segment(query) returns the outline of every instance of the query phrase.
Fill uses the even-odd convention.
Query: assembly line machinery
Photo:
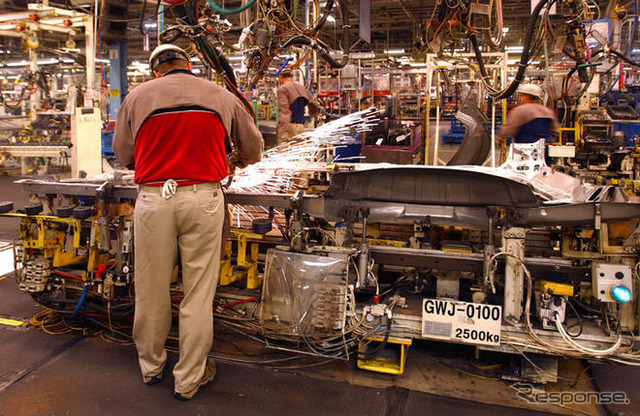
[[[456,166],[343,165],[330,160],[327,149],[313,150],[306,137],[338,147],[354,143],[353,119],[371,127],[372,114],[354,113],[309,132],[235,175],[226,192],[232,225],[220,259],[220,285],[212,308],[218,321],[271,348],[325,358],[354,359],[361,368],[395,374],[402,373],[408,347],[415,340],[468,345],[474,354],[496,354],[510,364],[502,377],[547,382],[556,381],[558,356],[640,365],[635,339],[640,330],[639,274],[640,260],[640,183],[635,179],[595,178],[587,173],[572,174],[548,167],[544,161],[544,143],[511,146],[505,163],[500,166],[479,110],[468,105],[458,112],[476,143],[465,143],[454,159]],[[15,213],[11,202],[0,203],[0,216],[20,218],[19,237],[14,243],[15,276],[20,289],[56,316],[57,322],[69,328],[99,327],[111,339],[129,339],[134,306],[135,261],[133,213],[138,190],[129,171],[80,179],[76,170],[72,179],[28,179],[20,181],[25,191],[40,200]],[[507,54],[495,51],[493,63],[481,47],[501,48],[502,32],[501,1],[494,2],[499,25],[491,25],[493,5],[439,1],[425,34],[429,90],[433,71],[444,61],[469,68],[485,92],[470,104],[491,96],[492,123],[495,127],[495,103],[514,94],[530,62],[546,44],[545,34],[554,32],[548,16],[551,5],[561,3],[567,11],[565,51],[579,84],[589,85],[602,61],[627,58],[609,47],[591,51],[584,41],[591,2],[574,0],[541,0],[532,12],[514,80],[507,79]],[[161,42],[188,41],[190,48],[253,113],[253,108],[240,91],[241,85],[225,55],[225,36],[230,24],[218,14],[236,14],[257,3],[255,20],[246,20],[238,43],[247,69],[245,86],[255,86],[274,64],[285,69],[291,57],[281,63],[281,54],[294,47],[298,68],[313,50],[331,69],[345,68],[350,56],[348,3],[339,1],[343,32],[341,53],[331,53],[318,36],[336,2],[327,1],[320,16],[300,29],[285,2],[249,1],[239,10],[222,10],[217,3],[175,0],[176,22],[158,33]],[[87,137],[99,134],[99,110],[90,105],[77,109],[71,121]],[[170,292],[175,309],[182,298],[181,265],[177,264]],[[75,159],[100,155],[99,149],[86,148]],[[471,54],[454,53],[463,42]],[[86,27],[87,44],[91,44],[91,24]],[[467,166],[484,164],[491,153],[491,167]],[[429,117],[429,103],[418,120]],[[439,165],[436,135],[434,165]],[[428,163],[428,141],[424,147],[424,161]]]
[[[407,346],[417,339],[472,345],[478,351],[492,351],[522,357],[522,364],[541,369],[527,376],[524,371],[510,377],[546,382],[555,380],[557,357],[579,357],[638,365],[634,342],[639,329],[638,274],[640,242],[640,205],[634,183],[602,186],[548,168],[540,157],[541,143],[513,148],[506,163],[498,168],[373,165],[316,166],[296,179],[300,189],[294,193],[227,191],[228,203],[253,215],[232,220],[231,238],[221,259],[221,278],[214,309],[220,323],[228,319],[240,330],[261,338],[268,346],[325,357],[356,358],[360,367],[391,373],[401,373]],[[41,201],[13,214],[11,203],[0,204],[4,216],[20,218],[20,237],[15,243],[16,279],[21,290],[77,326],[87,319],[126,320],[132,316],[135,280],[133,208],[138,190],[126,171],[105,179],[21,180],[24,191],[39,196]],[[181,299],[178,265],[171,299]]]
[[[29,4],[24,11],[5,13],[0,13],[0,38],[21,40],[26,52],[26,59],[3,62],[2,84],[0,88],[0,102],[3,107],[0,132],[0,164],[6,160],[15,160],[20,163],[21,173],[47,173],[55,162],[63,168],[68,167],[70,158],[74,176],[78,175],[80,169],[91,175],[101,172],[102,160],[93,150],[100,145],[100,111],[94,112],[94,102],[99,103],[98,91],[95,87],[96,70],[95,65],[95,18],[87,13],[50,6],[46,4]],[[47,70],[52,65],[65,66],[65,89],[61,88],[62,68],[56,75]],[[59,48],[54,49],[44,45],[49,37],[61,39]],[[76,72],[75,66],[82,67],[84,73],[81,78],[71,73],[69,68]],[[83,160],[90,160],[91,168],[83,167]],[[83,49],[77,48],[76,40],[83,43]],[[8,47],[3,57],[8,58],[11,52]],[[50,56],[44,60],[43,52]]]

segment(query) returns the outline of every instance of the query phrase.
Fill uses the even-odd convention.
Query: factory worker
[[[262,138],[251,116],[237,97],[220,86],[192,74],[189,55],[179,47],[169,44],[160,46],[151,53],[149,66],[156,78],[141,85],[127,95],[118,113],[113,144],[115,153],[122,166],[135,167],[135,182],[140,186],[134,213],[135,249],[135,303],[134,336],[143,382],[149,385],[161,382],[167,357],[164,346],[172,324],[172,313],[170,287],[174,265],[181,259],[183,297],[179,306],[179,359],[173,370],[175,399],[188,400],[198,392],[199,388],[212,380],[215,374],[215,364],[208,357],[213,338],[212,304],[218,280],[225,204],[219,182],[227,177],[228,164],[225,150],[232,142],[237,151],[240,165],[260,161],[263,144]]]
[[[285,143],[295,136],[305,131],[304,125],[305,107],[309,105],[309,111],[312,116],[318,111],[317,106],[306,88],[293,80],[292,72],[288,70],[283,70],[280,75],[280,85],[276,92],[278,109],[277,128],[277,145]]]
[[[533,84],[521,84],[517,91],[519,104],[508,113],[506,122],[502,127],[498,135],[502,140],[512,136],[515,143],[533,143],[543,139],[547,142],[551,142],[554,138],[558,136],[559,126],[555,113],[547,107],[541,104],[544,96],[543,90],[540,86]]]

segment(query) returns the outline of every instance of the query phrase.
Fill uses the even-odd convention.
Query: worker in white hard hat
[[[517,90],[519,104],[509,112],[506,122],[498,133],[498,137],[505,139],[511,136],[515,143],[533,143],[543,139],[550,143],[554,138],[558,136],[559,126],[555,113],[549,108],[541,104],[545,94],[541,87],[535,84],[521,84]]]
[[[134,212],[135,242],[135,313],[133,334],[143,381],[147,386],[161,382],[167,360],[167,353],[164,346],[172,324],[172,310],[170,288],[174,267],[180,259],[183,296],[179,305],[179,358],[173,370],[175,399],[184,400],[192,398],[202,386],[210,382],[215,374],[215,364],[208,357],[213,338],[212,303],[218,281],[225,210],[224,198],[220,184],[228,175],[227,149],[235,148],[239,164],[246,165],[260,160],[263,146],[262,138],[250,114],[237,96],[218,85],[193,74],[188,54],[177,46],[168,44],[157,47],[150,56],[149,66],[156,78],[139,86],[127,95],[117,115],[114,140],[114,150],[120,164],[135,169],[134,181],[140,186]]]

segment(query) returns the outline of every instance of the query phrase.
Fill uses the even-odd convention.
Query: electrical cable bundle
[[[318,40],[314,40],[307,34],[303,34],[293,37],[283,44],[283,48],[293,45],[302,45],[310,47],[316,51],[320,57],[324,60],[333,68],[342,68],[348,63],[348,52],[350,47],[349,38],[348,7],[346,1],[340,1],[340,8],[341,12],[343,33],[342,37],[343,43],[343,53],[342,60],[338,62],[330,56],[328,46]],[[311,31],[313,34],[317,34],[324,24],[334,4],[334,0],[328,0],[325,12]]]
[[[619,362],[623,360],[634,362],[629,355],[633,348],[634,342],[633,338],[627,347],[622,345],[624,341],[619,322],[617,326],[616,336],[611,345],[603,349],[595,349],[584,346],[574,339],[581,334],[570,335],[560,321],[558,314],[554,313],[555,324],[565,344],[544,340],[533,327],[531,320],[531,299],[533,295],[533,279],[522,259],[508,252],[500,252],[493,256],[489,263],[492,264],[498,257],[503,256],[510,258],[518,262],[524,273],[527,285],[524,315],[525,328],[530,336],[536,343],[524,342],[519,338],[511,336],[504,336],[503,340],[517,351],[523,353],[516,348],[520,346],[531,348],[543,352],[551,352],[559,355],[580,358],[599,358]],[[637,360],[637,365],[640,365],[640,356],[633,355],[633,359]],[[487,281],[493,282],[493,276],[487,276]],[[608,317],[604,318],[608,326]],[[491,274],[493,269],[488,267]]]
[[[537,23],[538,19],[543,8],[552,5],[556,0],[541,0],[533,10],[525,36],[522,55],[519,65],[518,72],[514,80],[506,89],[502,90],[494,87],[490,81],[490,77],[485,67],[477,38],[478,31],[461,21],[461,9],[468,13],[465,3],[459,2],[451,2],[447,0],[442,0],[434,10],[432,18],[438,13],[438,19],[440,23],[432,35],[432,39],[428,43],[430,48],[439,58],[456,62],[465,65],[478,74],[489,95],[495,99],[505,98],[513,94],[524,77],[524,72],[535,50],[539,47],[543,38],[542,25]],[[454,49],[460,40],[468,35],[477,62],[477,66],[470,62],[455,56],[454,50],[449,55],[444,52],[449,48]],[[491,35],[489,45],[494,46],[499,45],[500,36],[494,41]],[[499,18],[500,34],[503,32]],[[491,33],[491,26],[488,31]]]
[[[328,0],[324,12],[317,20],[302,28],[295,20],[298,2],[294,1],[290,10],[283,6],[267,9],[267,3],[250,0],[237,9],[224,9],[212,0],[208,0],[208,5],[213,11],[223,14],[240,14],[241,21],[245,21],[245,27],[238,43],[243,47],[247,35],[252,41],[251,46],[244,51],[248,69],[248,87],[255,85],[264,74],[276,76],[286,67],[297,68],[308,58],[311,49],[316,50],[321,58],[325,60],[333,67],[340,68],[346,65],[348,58],[347,54],[349,43],[347,6],[345,2],[341,2],[341,11],[343,23],[343,47],[344,53],[342,61],[338,62],[329,54],[327,46],[317,39],[318,35],[334,6],[334,0]],[[170,27],[160,35],[164,43],[171,43],[184,33],[188,36],[205,63],[223,76],[227,87],[237,95],[238,84],[232,69],[221,50],[210,39],[211,28],[201,27],[198,0],[188,0],[191,2],[182,2],[186,16],[182,25]],[[308,48],[295,63],[291,64],[285,61],[275,73],[268,70],[271,61],[284,49],[295,44]],[[252,5],[257,5],[259,18],[249,24],[247,12]],[[314,0],[315,8],[319,9],[318,2]],[[235,45],[229,49],[236,49]],[[218,39],[216,43],[223,42]]]
[[[255,113],[252,106],[238,89],[234,73],[228,61],[221,51],[210,43],[205,36],[200,35],[193,38],[192,40],[200,53],[205,63],[223,76],[225,84],[230,91],[239,98],[247,110],[253,117],[256,121]],[[186,15],[187,23],[192,26],[196,26],[199,24],[198,19],[199,12],[197,0],[190,0],[193,4],[186,3],[183,5]]]
[[[554,40],[558,40],[549,19],[550,8],[558,0],[542,0],[535,7],[529,20],[523,44],[523,49],[514,80],[504,89],[495,87],[491,81],[491,77],[486,68],[478,40],[479,30],[468,25],[460,19],[468,12],[466,4],[460,1],[442,0],[434,10],[432,18],[438,14],[439,25],[433,30],[429,45],[431,49],[439,58],[465,65],[478,74],[488,94],[495,99],[503,99],[512,95],[524,78],[526,68],[532,61],[534,57],[539,55],[546,40],[547,32]],[[591,6],[596,9],[596,21],[600,13],[596,3],[585,0],[571,0],[570,5],[573,15],[565,23],[573,47],[563,46],[563,52],[577,62],[571,73],[578,72],[581,83],[586,84],[582,90],[584,92],[594,77],[595,67],[601,64],[592,60],[597,53],[591,51],[585,40],[586,35],[592,31],[586,29],[587,13]],[[468,37],[476,63],[457,57],[454,52],[462,39]],[[640,65],[616,50],[607,50],[607,56],[612,56],[632,66]],[[486,42],[490,46],[495,48],[500,38],[492,34]],[[485,28],[491,31],[491,27]]]

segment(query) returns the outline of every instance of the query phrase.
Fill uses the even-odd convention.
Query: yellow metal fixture
[[[540,281],[540,289],[542,293],[554,295],[559,296],[574,296],[574,287],[571,285],[565,284],[546,281]]]
[[[388,374],[399,375],[403,373],[408,347],[412,344],[412,339],[398,338],[394,338],[388,337],[385,347],[380,350],[375,357],[368,359],[358,358],[357,365],[360,369]],[[384,341],[384,337],[367,337],[359,342],[358,353],[359,355],[367,353],[367,348],[373,344],[375,349],[380,343]]]

